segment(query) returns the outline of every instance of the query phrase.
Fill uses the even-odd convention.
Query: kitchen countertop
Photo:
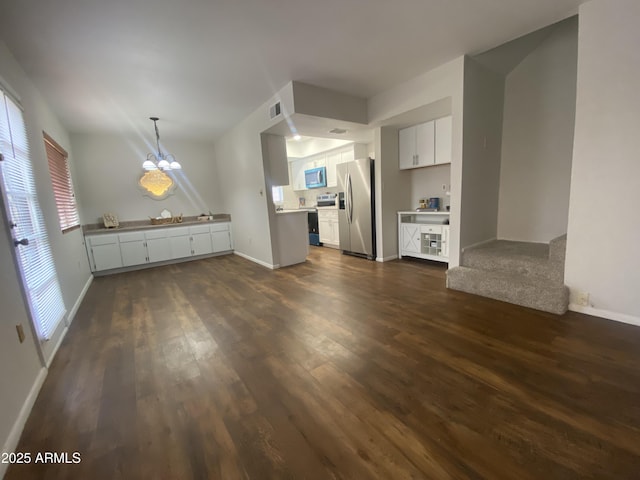
[[[231,221],[231,216],[228,214],[214,214],[212,220],[206,221],[201,221],[197,220],[197,216],[183,217],[183,221],[179,223],[152,225],[149,220],[120,221],[120,227],[114,228],[105,228],[102,223],[91,224],[83,225],[83,234],[88,235],[125,232],[162,228],[185,226],[189,226],[225,222]]]
[[[284,214],[301,213],[307,213],[310,211],[315,211],[315,208],[314,210],[304,209],[284,209],[282,210],[278,210],[277,209],[276,214],[280,215]]]

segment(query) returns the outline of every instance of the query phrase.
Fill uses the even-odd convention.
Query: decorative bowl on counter
[[[149,217],[150,219],[151,225],[162,225],[169,224],[182,223],[183,219],[183,215],[181,214],[178,216],[164,217],[160,217],[152,218],[154,217]]]

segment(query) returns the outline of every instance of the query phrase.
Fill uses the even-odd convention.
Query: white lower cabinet
[[[325,209],[327,210],[318,209],[318,220],[319,238],[320,242],[326,245],[338,247],[339,245],[339,228],[338,211],[334,209]]]
[[[120,251],[122,259],[122,266],[126,267],[146,263],[148,263],[147,248],[143,232],[132,232],[128,233],[123,233],[118,235],[120,244]]]
[[[420,253],[421,251],[420,224],[402,224],[401,227],[401,247],[403,254],[412,253]]]
[[[148,256],[149,263],[171,260],[171,250],[169,238],[167,236],[165,228],[161,230],[156,230],[148,232],[145,232],[145,238],[147,246]]]
[[[189,257],[224,252],[232,250],[232,243],[230,225],[229,221],[211,224],[161,228],[116,234],[99,234],[86,236],[86,245],[91,267],[94,272],[181,259]]]
[[[399,257],[409,256],[448,263],[450,228],[448,224],[436,223],[448,220],[449,216],[448,212],[398,212],[398,233]]]
[[[192,251],[191,244],[189,227],[174,227],[167,230],[166,234],[169,241],[170,250],[172,259],[182,258],[187,257],[192,255]]]
[[[211,234],[213,246],[213,252],[217,253],[230,250],[232,249],[232,240],[230,227],[230,223],[220,223],[211,225]]]
[[[118,237],[118,234],[105,234],[92,237],[87,237],[86,245],[92,271],[105,270],[123,267]]]
[[[192,255],[203,255],[213,253],[212,237],[210,225],[203,225],[197,226],[190,227],[190,233],[191,251]],[[224,225],[228,227],[228,223]]]

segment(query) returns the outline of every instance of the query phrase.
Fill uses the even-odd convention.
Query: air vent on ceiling
[[[346,129],[336,128],[335,128],[331,130],[330,129],[329,133],[336,134],[344,134],[348,131]]]
[[[269,113],[270,119],[274,119],[275,118],[281,114],[281,107],[280,102],[277,102],[269,108]]]

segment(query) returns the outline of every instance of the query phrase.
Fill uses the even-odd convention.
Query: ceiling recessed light
[[[300,141],[302,137],[298,134],[297,134],[293,136],[293,139],[297,141]]]
[[[329,133],[336,134],[344,134],[348,131],[345,129],[339,128],[335,128],[331,130],[330,129]]]

